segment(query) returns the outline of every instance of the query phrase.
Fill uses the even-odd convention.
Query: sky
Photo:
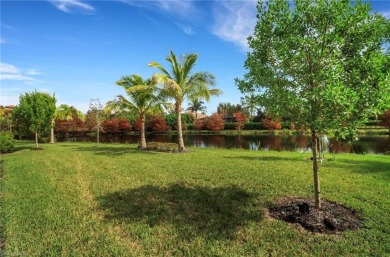
[[[71,105],[85,113],[88,109],[90,100],[98,98],[103,105],[125,91],[114,83],[125,75],[139,74],[145,78],[151,77],[157,70],[148,66],[149,62],[156,61],[166,67],[170,67],[165,58],[171,50],[178,56],[191,53],[198,53],[198,60],[193,72],[204,71],[213,73],[216,78],[216,87],[224,92],[221,96],[212,98],[206,105],[208,115],[216,112],[219,103],[239,103],[242,96],[235,84],[234,79],[243,77],[246,72],[243,66],[248,52],[247,39],[253,32],[256,21],[256,0],[233,1],[217,0],[213,1],[197,0],[113,0],[109,1],[61,0],[33,1],[1,0],[0,5],[1,12],[0,55],[0,105],[18,105],[20,94],[36,90],[56,95],[57,105],[64,104]],[[390,0],[370,1],[373,9],[390,19]],[[183,107],[188,107],[186,102]]]

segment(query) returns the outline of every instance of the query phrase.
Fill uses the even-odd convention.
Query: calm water
[[[305,135],[291,136],[269,135],[184,135],[184,139],[185,145],[190,147],[229,148],[236,148],[254,150],[298,151],[311,151],[310,144],[311,138]],[[330,139],[328,144],[326,144],[326,151],[330,152],[339,153],[343,152],[350,153],[390,153],[390,136],[364,136],[359,138],[359,141],[354,142],[352,145]],[[102,135],[100,141],[103,143],[138,143],[139,139],[138,135],[110,136]],[[147,141],[166,142],[177,142],[177,135],[147,135]],[[70,138],[62,137],[57,141],[78,141],[87,142],[96,141],[96,137],[74,137]]]

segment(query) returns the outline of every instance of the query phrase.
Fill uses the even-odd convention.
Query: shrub
[[[164,118],[160,116],[150,116],[149,121],[148,129],[151,131],[158,132],[163,132],[167,131],[169,127],[168,126],[166,123]]]
[[[282,128],[281,122],[277,121],[274,120],[270,118],[265,118],[267,119],[263,119],[263,124],[264,128],[268,129],[269,130],[278,130]]]
[[[233,114],[233,115],[235,119],[236,123],[235,121],[235,128],[240,131],[244,126],[245,122],[246,124],[247,118],[242,112],[236,112],[234,113]]]
[[[136,118],[134,122],[134,126],[133,126],[135,131],[138,132],[142,131],[141,130],[141,119],[137,118]]]
[[[205,124],[206,129],[214,131],[218,131],[223,129],[224,127],[224,121],[222,117],[217,113],[214,114],[209,117],[207,119],[206,117]]]
[[[249,122],[244,124],[244,128],[242,129],[247,130],[259,130],[264,129],[263,124],[262,122]]]
[[[129,119],[123,118],[124,119],[119,119],[119,131],[123,132],[127,132],[131,130],[131,124]]]
[[[0,152],[3,153],[13,152],[15,148],[15,141],[12,133],[8,132],[0,132]]]
[[[147,150],[162,151],[169,151],[169,152],[173,151],[177,151],[179,150],[179,146],[177,143],[173,143],[155,142],[149,142],[146,144],[146,148]]]
[[[202,130],[204,126],[204,123],[202,119],[198,119],[195,121],[194,128],[196,130]]]
[[[230,122],[228,123],[224,123],[224,130],[234,130],[236,127],[235,128],[236,124],[234,123]]]

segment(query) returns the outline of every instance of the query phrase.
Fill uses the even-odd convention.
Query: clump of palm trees
[[[145,119],[146,115],[160,113],[169,108],[168,100],[174,100],[173,107],[177,115],[178,143],[180,151],[185,151],[182,128],[181,113],[183,101],[188,100],[192,102],[204,100],[209,101],[212,96],[220,95],[222,91],[215,88],[215,79],[214,75],[208,72],[192,72],[198,58],[198,54],[187,54],[178,59],[175,54],[171,51],[169,56],[165,57],[169,64],[169,69],[164,68],[161,64],[154,62],[149,63],[150,67],[157,68],[158,72],[148,79],[144,79],[139,75],[135,75],[125,76],[116,82],[117,85],[123,87],[127,94],[127,98],[121,95],[114,100],[109,102],[108,107],[110,109],[116,108],[129,110],[137,114],[141,121],[141,137],[140,148],[146,148],[145,131]]]

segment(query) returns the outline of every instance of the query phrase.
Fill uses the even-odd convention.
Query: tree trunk
[[[145,117],[143,114],[141,117],[140,115],[141,123],[141,144],[140,142],[141,149],[142,149],[146,148],[146,144],[145,129]]]
[[[52,123],[50,134],[50,143],[53,144],[55,143],[54,136],[54,131],[55,121],[53,118]]]
[[[321,208],[320,195],[320,188],[319,174],[318,157],[317,159],[318,152],[317,154],[318,146],[318,141],[317,134],[316,130],[312,130],[312,143],[313,163],[313,175],[314,181],[315,201],[315,208],[319,209]]]
[[[100,137],[100,126],[98,123],[97,128],[97,146],[99,146],[100,140],[99,135]]]
[[[38,133],[36,130],[35,135],[36,148],[39,148],[38,141]]]
[[[181,103],[177,103],[176,108],[177,106],[177,110],[178,117],[177,121],[178,137],[179,151],[185,151],[185,149],[182,130],[181,111]]]

